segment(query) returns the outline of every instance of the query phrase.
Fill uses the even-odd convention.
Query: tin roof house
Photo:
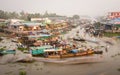
[[[30,22],[32,21],[28,22],[22,21],[23,22],[15,21],[17,22],[12,22],[8,25],[9,29],[17,31],[36,31],[40,30],[40,26],[43,26],[43,24],[38,22]]]

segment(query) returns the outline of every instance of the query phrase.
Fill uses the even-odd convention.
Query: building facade
[[[109,11],[108,16],[109,19],[120,18],[120,12],[110,12]]]

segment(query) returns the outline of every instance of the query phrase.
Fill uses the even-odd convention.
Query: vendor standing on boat
[[[32,49],[29,49],[29,53],[32,54]]]
[[[109,46],[107,45],[106,44],[105,51],[108,52],[108,50]]]
[[[14,55],[16,55],[16,49],[17,48],[13,49],[15,51]]]

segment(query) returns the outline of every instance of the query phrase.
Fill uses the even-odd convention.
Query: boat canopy
[[[32,55],[44,54],[44,52],[45,54],[44,49],[39,49],[37,50],[32,50]]]

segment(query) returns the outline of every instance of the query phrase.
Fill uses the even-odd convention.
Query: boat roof
[[[51,48],[54,46],[48,45],[43,45],[45,46],[35,47],[30,47],[30,49],[34,50],[38,49],[42,49]]]
[[[51,52],[62,51],[62,49],[57,49],[59,48],[55,49],[49,49],[43,50],[46,52]]]

